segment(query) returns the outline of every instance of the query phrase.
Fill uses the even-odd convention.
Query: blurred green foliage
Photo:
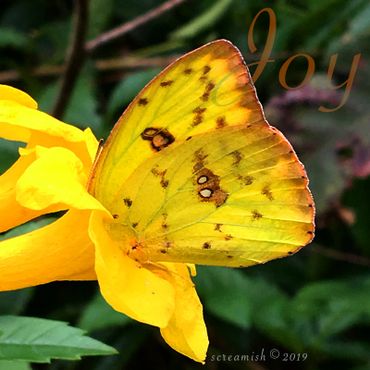
[[[98,136],[106,137],[116,120],[133,97],[165,64],[138,63],[128,67],[128,63],[116,66],[132,57],[145,61],[179,55],[216,38],[227,38],[239,47],[248,63],[257,61],[262,51],[268,30],[267,14],[262,15],[256,23],[254,38],[258,51],[251,54],[247,42],[248,28],[256,14],[265,7],[272,7],[277,17],[277,33],[271,57],[276,61],[267,65],[256,86],[270,122],[284,132],[293,144],[307,169],[317,206],[317,234],[313,243],[292,257],[241,270],[221,268],[199,267],[196,285],[205,308],[205,316],[210,338],[209,359],[205,366],[196,364],[173,351],[163,342],[156,329],[139,324],[112,310],[99,295],[96,283],[54,283],[30,289],[0,294],[0,314],[32,316],[65,321],[89,331],[90,335],[116,348],[120,355],[71,362],[55,361],[48,365],[32,365],[33,369],[68,370],[89,369],[93,370],[154,368],[169,369],[314,369],[361,370],[370,369],[370,107],[370,4],[367,0],[257,1],[235,0],[188,0],[181,5],[109,44],[103,46],[90,55],[79,77],[63,119],[80,127],[90,126]],[[51,112],[59,85],[60,71],[40,74],[36,68],[59,66],[63,63],[67,49],[74,2],[66,0],[47,2],[40,0],[2,0],[0,16],[0,83],[7,83],[25,90],[38,100],[42,109]],[[157,0],[90,0],[89,39],[138,16],[161,3]],[[287,58],[299,52],[304,52],[314,57],[316,69],[314,79],[299,90],[285,90],[278,82],[279,69]],[[349,99],[341,109],[331,113],[318,111],[320,104],[329,107],[338,105],[344,91],[328,87],[327,71],[330,56],[337,53],[338,57],[333,84],[338,85],[347,79],[353,56],[361,52],[361,60]],[[266,353],[275,348],[282,353],[308,353],[307,360],[283,362],[282,358],[257,362],[212,361],[212,355],[260,353],[263,347]],[[19,143],[7,143],[0,140],[1,172],[15,160]],[[287,80],[292,87],[301,83],[307,67],[297,59],[289,69]],[[31,369],[27,364],[0,361],[0,369]],[[38,220],[2,237],[29,230],[51,220]]]

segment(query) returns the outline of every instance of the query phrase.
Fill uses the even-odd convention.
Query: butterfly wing
[[[114,214],[115,222],[110,225],[111,233],[120,242],[127,253],[140,260],[181,262],[212,265],[245,266],[263,262],[295,252],[312,239],[314,210],[312,197],[307,187],[308,182],[304,169],[289,143],[279,131],[269,126],[264,117],[247,69],[238,50],[227,41],[221,40],[209,44],[179,59],[147,85],[125,112],[114,129],[98,160],[90,190]]]
[[[256,97],[254,88],[239,51],[227,40],[220,40],[208,44],[179,58],[156,77],[139,93],[117,122],[105,145],[95,169],[94,178],[90,185],[91,192],[108,207],[119,197],[117,193],[121,185],[139,165],[166,147],[179,145],[191,136],[211,131],[224,126],[241,125],[250,122],[259,122],[264,124],[260,105]]]

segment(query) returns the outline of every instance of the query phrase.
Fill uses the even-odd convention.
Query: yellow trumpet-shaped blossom
[[[119,247],[103,225],[111,219],[111,215],[98,200],[88,193],[86,185],[98,147],[98,142],[89,128],[83,131],[60,121],[37,109],[37,103],[26,93],[8,86],[0,85],[0,138],[27,143],[25,147],[19,149],[19,159],[0,178],[0,232],[5,232],[39,216],[65,210],[64,215],[51,224],[20,236],[6,239],[0,242],[0,291],[24,288],[59,280],[98,280],[102,294],[113,308],[139,321],[159,327],[164,340],[177,351],[199,362],[204,362],[208,345],[207,334],[203,319],[202,307],[191,280],[188,265],[179,263],[141,264],[122,253]]]

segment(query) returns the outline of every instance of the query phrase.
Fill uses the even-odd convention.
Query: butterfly
[[[267,122],[247,67],[239,50],[227,40],[218,40],[209,43],[177,59],[146,85],[118,120],[96,160],[89,183],[89,191],[113,214],[113,220],[108,227],[114,238],[127,248],[127,254],[139,261],[174,262],[241,267],[252,265],[293,254],[312,240],[314,233],[314,202],[308,187],[308,179],[304,168],[287,139]]]

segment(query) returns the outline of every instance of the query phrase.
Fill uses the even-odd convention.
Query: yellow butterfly
[[[176,60],[146,86],[132,102],[116,124],[96,161],[89,184],[89,190],[113,215],[115,221],[109,224],[110,234],[125,248],[127,255],[139,261],[161,262],[165,261],[240,267],[261,263],[294,253],[312,240],[314,231],[314,203],[308,187],[306,172],[286,138],[266,121],[248,70],[238,49],[227,40],[217,40],[197,49]]]

